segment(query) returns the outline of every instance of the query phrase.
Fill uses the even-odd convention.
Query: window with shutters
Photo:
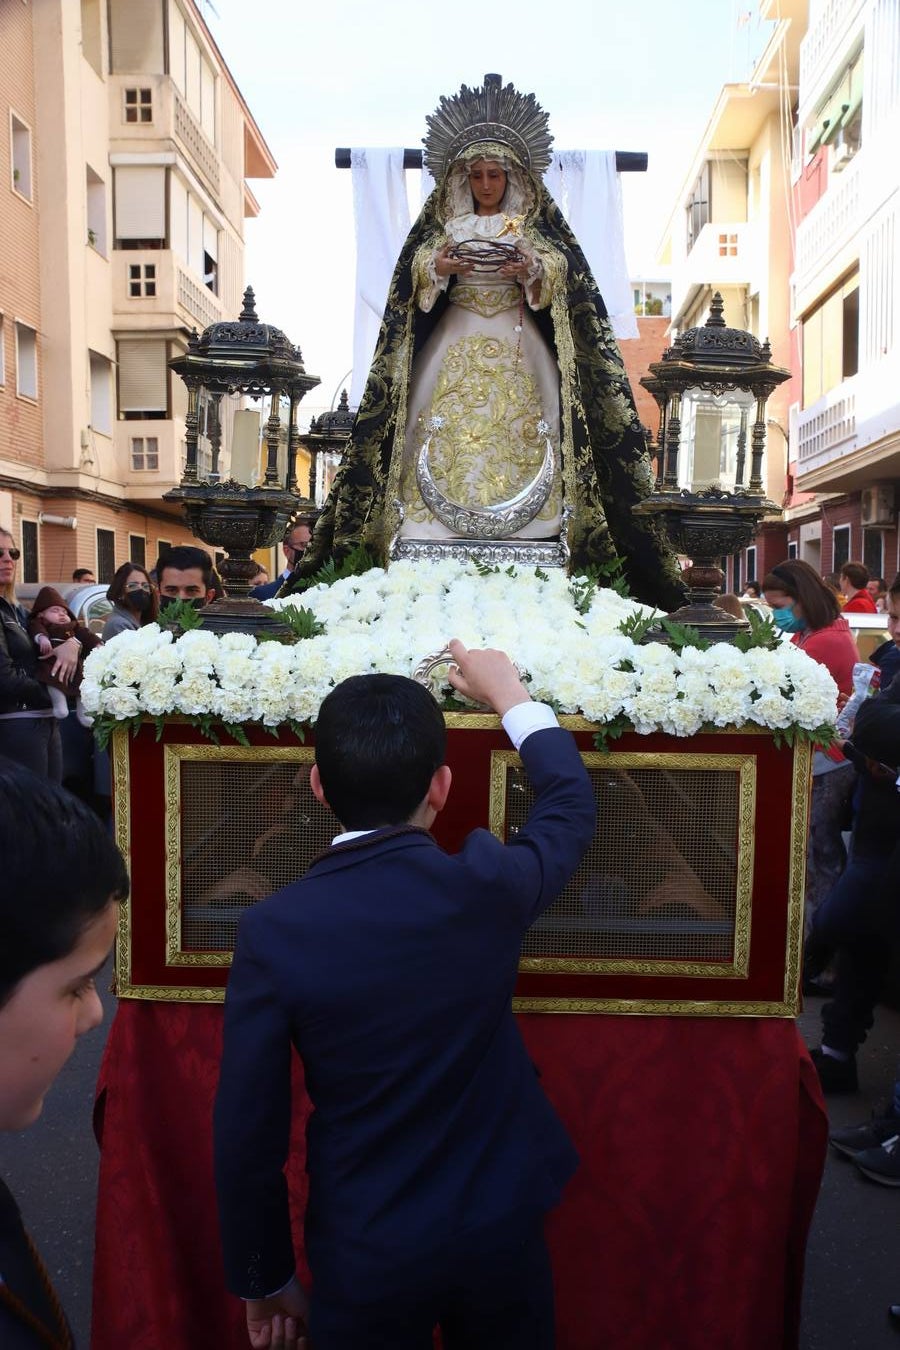
[[[128,557],[129,561],[142,567],[146,567],[146,541],[144,536],[129,534],[129,552]]]
[[[859,364],[859,273],[857,269],[849,278],[837,287],[802,319],[802,377],[803,405],[806,409],[840,384],[857,373]]]
[[[166,180],[164,167],[155,165],[119,166],[114,169],[115,247],[122,249],[137,249],[164,248],[166,244]]]
[[[152,73],[165,74],[164,48],[164,11],[166,7],[161,0],[109,0],[108,13],[111,69],[114,74]]]
[[[120,415],[126,420],[164,419],[168,416],[168,391],[167,346],[164,341],[154,340],[119,341],[117,350],[118,368],[118,407]]]
[[[134,471],[157,471],[159,462],[158,451],[158,437],[131,437],[131,466]]]

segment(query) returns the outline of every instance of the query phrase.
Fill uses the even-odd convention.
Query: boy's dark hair
[[[827,627],[840,616],[840,605],[834,593],[809,563],[798,559],[788,559],[774,567],[766,576],[762,583],[763,592],[779,591],[789,595],[800,603],[804,617],[810,629],[815,630]]]
[[[49,779],[42,778],[0,755],[0,857],[3,861],[3,882],[0,888],[0,1008],[6,1003],[21,980],[37,968],[65,957],[73,950],[83,930],[105,909],[110,900],[121,901],[128,895],[129,881],[123,858],[99,818],[86,804]]]
[[[426,795],[432,776],[445,761],[446,731],[443,716],[429,690],[409,678],[384,673],[349,677],[333,689],[322,702],[315,728],[316,761],[325,797],[340,822],[348,829],[369,829],[407,822]]]
[[[73,582],[79,582],[84,577],[89,575],[94,576],[93,569],[85,567],[75,568],[72,574],[72,578]]]
[[[887,593],[890,597],[895,598],[900,596],[900,573],[898,573],[894,580],[888,588]]]
[[[863,563],[855,561],[848,561],[843,566],[840,573],[841,577],[846,579],[855,589],[859,590],[865,588],[869,579],[869,571]]]
[[[195,546],[179,545],[168,549],[159,555],[155,569],[159,587],[163,585],[163,570],[169,567],[181,571],[193,568],[201,568],[204,585],[208,591],[212,586],[213,561],[209,553]]]

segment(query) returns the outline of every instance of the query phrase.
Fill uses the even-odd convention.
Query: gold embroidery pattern
[[[468,508],[483,508],[505,500],[533,480],[545,458],[545,438],[537,430],[542,413],[534,378],[516,360],[516,344],[510,340],[470,334],[448,348],[435,387],[431,407],[421,418],[420,435],[424,440],[430,418],[444,419],[440,428],[432,432],[430,457],[433,477],[443,496]],[[419,493],[413,467],[407,468],[401,488],[402,499],[408,503],[407,518],[422,522],[433,518]],[[538,519],[554,519],[561,511],[560,490],[556,484]]]
[[[513,284],[494,288],[458,284],[449,292],[450,303],[485,317],[490,317],[507,310],[517,309],[521,295],[519,288]]]

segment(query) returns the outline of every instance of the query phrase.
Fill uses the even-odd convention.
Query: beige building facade
[[[807,22],[807,0],[760,0],[759,17],[774,21],[766,46],[747,82],[724,84],[688,171],[663,237],[660,259],[672,268],[671,337],[706,321],[713,292],[722,293],[726,323],[771,343],[773,363],[793,370],[791,279],[793,268],[793,198],[791,179],[800,48]],[[774,391],[768,403],[767,447],[764,473],[767,496],[780,508],[789,490],[791,408],[797,397],[793,378]],[[753,544],[727,563],[727,588],[739,591],[747,580],[757,579],[786,555],[786,535],[781,515],[765,521]]]
[[[20,0],[0,6],[0,102],[9,132],[0,138],[0,228],[4,261],[0,271],[0,523],[11,528],[23,549],[21,580],[67,579],[76,566],[89,566],[104,580],[126,559],[153,565],[161,544],[196,542],[162,495],[182,478],[186,392],[166,361],[185,350],[189,332],[239,315],[244,284],[244,220],[259,210],[247,180],[275,175],[274,160],[193,0]]]

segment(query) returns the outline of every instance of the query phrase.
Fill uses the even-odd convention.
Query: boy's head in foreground
[[[77,1038],[100,1023],[103,1013],[93,980],[105,962],[115,936],[118,902],[129,893],[125,862],[100,820],[85,804],[48,779],[38,777],[5,758],[0,758],[0,856],[3,860],[3,883],[0,887],[0,1065],[0,1129],[19,1130],[39,1116],[45,1094],[74,1049]]]
[[[322,702],[315,728],[316,760],[310,779],[314,794],[329,805],[346,830],[366,830],[407,823],[429,825],[444,802],[450,785],[450,771],[444,763],[446,744],[445,720],[433,696],[425,687],[402,675],[371,674],[350,677],[335,687]]]

